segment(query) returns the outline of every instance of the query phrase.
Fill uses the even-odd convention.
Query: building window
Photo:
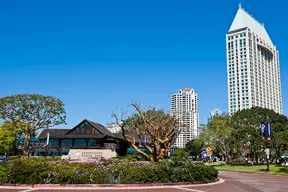
[[[49,146],[59,146],[59,142],[58,139],[50,139],[49,142]]]
[[[89,139],[88,142],[88,146],[97,146],[98,144],[96,139]]]
[[[82,128],[85,130],[87,130],[89,127],[86,123],[82,125]]]
[[[81,146],[85,147],[86,145],[86,140],[84,139],[76,139],[74,142],[74,146],[76,146],[81,147]]]
[[[72,139],[63,139],[61,142],[61,146],[70,147],[72,146]]]
[[[57,149],[49,149],[48,151],[48,155],[51,156],[58,156],[59,152]]]

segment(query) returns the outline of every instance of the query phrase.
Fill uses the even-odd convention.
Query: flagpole
[[[48,126],[47,124],[46,133],[46,140],[45,151],[45,155],[47,158],[48,152],[49,138],[50,135],[49,134]]]

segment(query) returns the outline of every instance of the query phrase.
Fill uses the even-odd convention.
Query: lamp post
[[[268,124],[265,120],[265,122],[261,123],[261,130],[262,140],[265,141],[271,141],[272,139],[272,135],[271,126],[269,122]],[[270,171],[269,167],[269,164],[270,150],[268,146],[265,150],[266,154],[267,165],[267,169],[268,173]]]

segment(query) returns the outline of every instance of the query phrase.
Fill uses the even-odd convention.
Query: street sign
[[[209,152],[213,149],[211,147],[207,147],[206,150],[208,152]]]
[[[204,148],[203,148],[201,153],[202,155],[202,159],[206,159],[207,155],[206,149]]]

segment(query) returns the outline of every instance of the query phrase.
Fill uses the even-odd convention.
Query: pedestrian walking
[[[2,161],[6,163],[7,161],[8,163],[8,159],[6,155],[4,155],[4,158],[3,156]]]

